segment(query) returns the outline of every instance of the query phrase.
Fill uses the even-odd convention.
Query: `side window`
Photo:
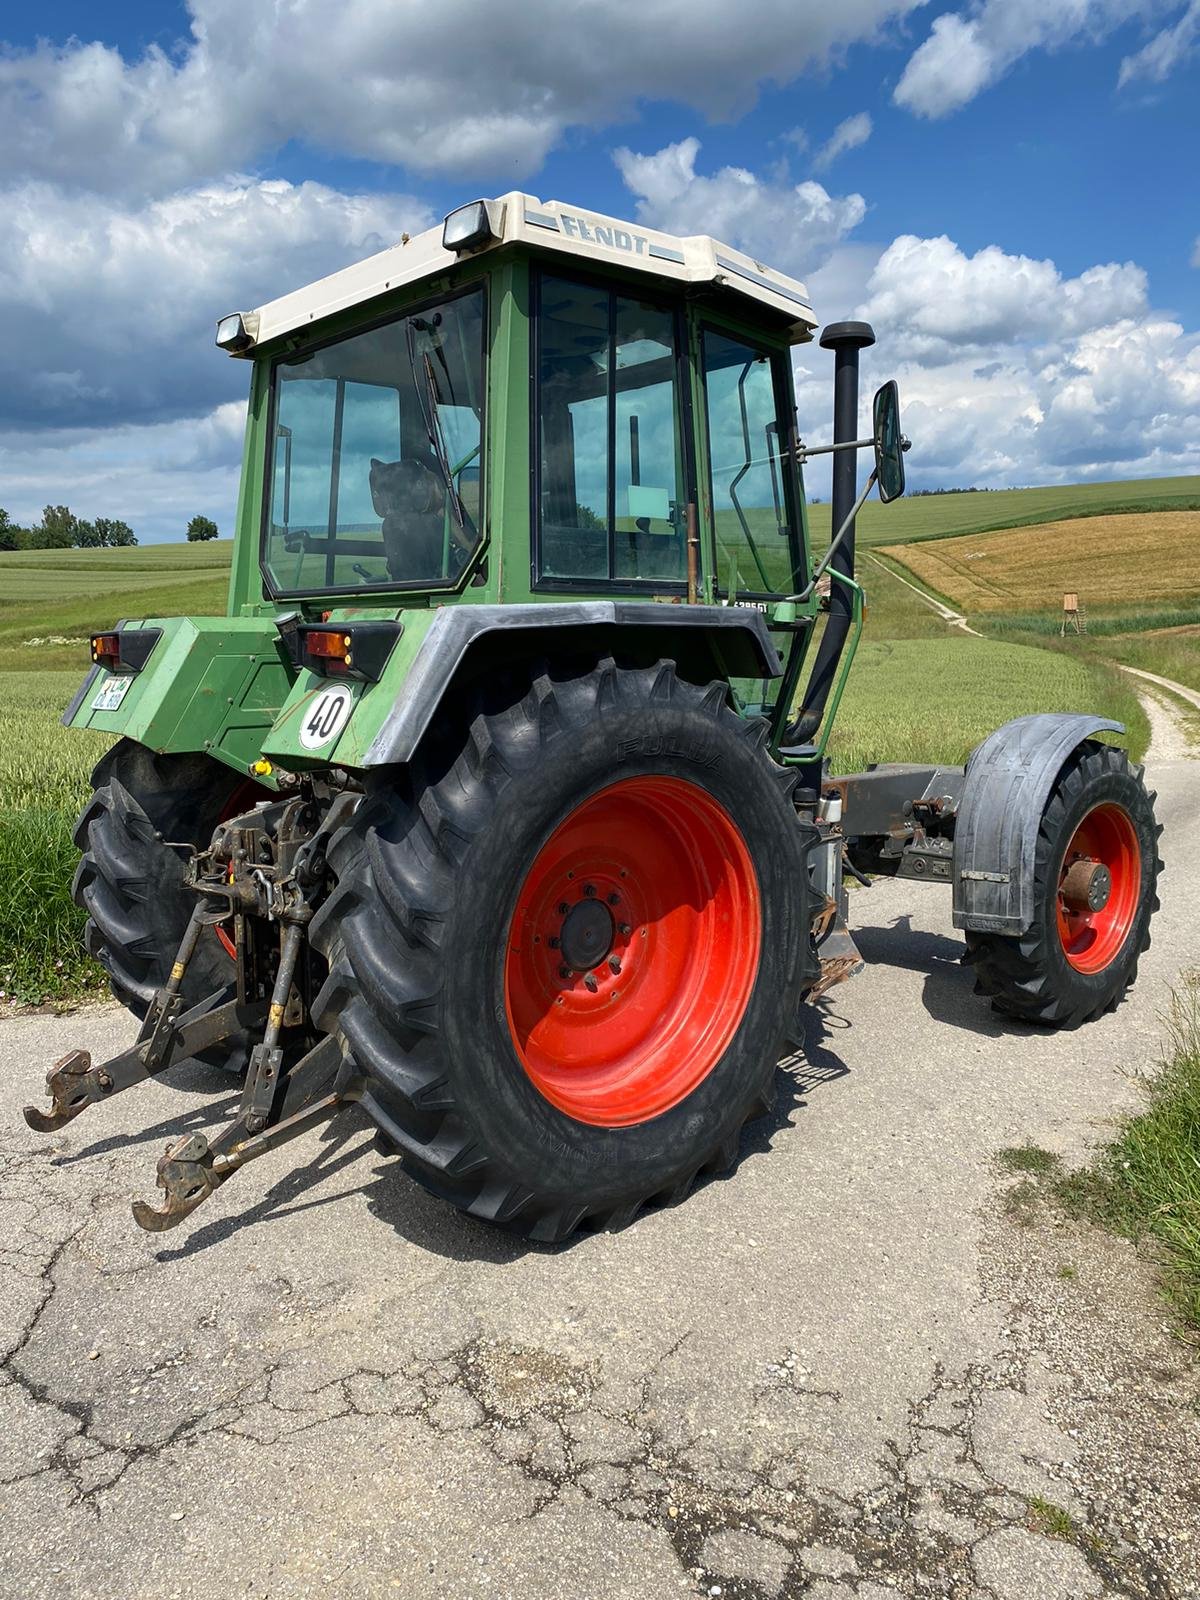
[[[681,443],[676,319],[670,310],[604,289],[544,274],[541,284],[536,372],[539,467],[537,497],[541,578],[678,582],[685,578],[686,486]]]
[[[776,376],[771,354],[708,328],[703,333],[703,358],[718,587],[726,593],[786,594],[795,591],[802,561],[788,489],[791,466],[786,454],[786,430],[781,430]]]

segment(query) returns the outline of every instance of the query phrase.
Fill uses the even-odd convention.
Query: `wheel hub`
[[[593,897],[581,900],[568,910],[562,925],[558,941],[563,964],[574,971],[588,971],[602,964],[611,953],[615,932],[615,923],[609,908],[604,902]]]
[[[1062,895],[1067,906],[1073,910],[1099,912],[1107,906],[1112,890],[1112,877],[1110,869],[1103,863],[1087,859],[1079,859],[1073,863],[1065,873],[1062,884]]]

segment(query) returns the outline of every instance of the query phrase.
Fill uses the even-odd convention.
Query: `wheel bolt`
[[[615,906],[619,903],[620,897],[615,891],[609,894],[607,898],[608,904],[611,906]]]
[[[558,904],[558,914],[562,916],[566,916],[570,909],[569,905],[565,901]]]
[[[593,897],[596,892],[595,886],[589,883],[584,886],[584,894],[588,897]]]
[[[548,947],[552,949],[558,949],[560,945],[560,942],[558,938],[554,936],[550,936],[547,941]]]
[[[621,970],[621,963],[617,957],[611,956],[608,962],[609,969],[615,974],[619,974]]]
[[[572,978],[572,971],[566,964],[559,967],[559,975],[563,980]]]
[[[589,973],[584,980],[585,987],[592,993],[597,992],[598,986],[596,979]]]
[[[632,931],[631,925],[622,922],[619,926],[619,932],[624,936],[629,936]]]

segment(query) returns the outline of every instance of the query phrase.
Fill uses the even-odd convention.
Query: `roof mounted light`
[[[215,341],[218,346],[232,355],[242,354],[254,344],[258,329],[259,319],[257,313],[238,313],[226,315],[218,321]]]
[[[479,199],[448,214],[443,223],[443,248],[458,254],[481,247],[499,237],[500,209],[494,202]]]

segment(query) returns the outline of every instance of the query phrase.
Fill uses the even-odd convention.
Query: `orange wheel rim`
[[[1113,803],[1102,803],[1084,815],[1066,847],[1060,869],[1057,896],[1057,927],[1062,949],[1070,965],[1083,974],[1102,972],[1117,956],[1136,920],[1141,890],[1141,850],[1132,820],[1123,807]]]
[[[647,776],[621,780],[587,799],[557,827],[535,857],[517,895],[505,958],[505,1003],[512,1039],[525,1073],[544,1098],[577,1121],[604,1127],[631,1126],[663,1114],[691,1094],[716,1066],[742,1021],[757,974],[762,944],[758,882],[742,834],[725,808],[703,788],[675,777]]]

